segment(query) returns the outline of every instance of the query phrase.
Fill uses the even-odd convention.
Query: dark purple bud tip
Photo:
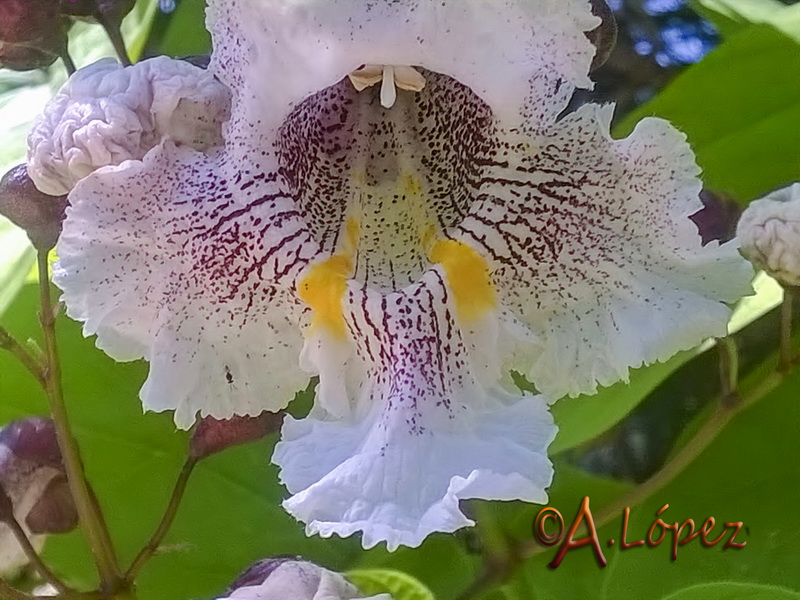
[[[96,3],[98,8],[98,12],[114,25],[118,27],[121,23],[123,19],[132,9],[136,0],[97,0]]]
[[[4,216],[26,231],[33,245],[39,250],[48,251],[54,247],[60,234],[67,204],[66,196],[50,196],[39,191],[31,179],[24,164],[12,168],[0,181],[0,215]]]
[[[97,10],[97,3],[93,0],[61,0],[60,5],[60,9],[61,13],[69,16],[85,18],[90,18],[94,16]]]
[[[200,420],[196,426],[190,441],[189,450],[191,458],[200,459],[234,446],[254,441],[264,437],[279,430],[283,419],[283,412],[271,413],[266,411],[255,417],[247,416],[235,416],[231,419],[221,420],[210,417],[206,417]]]
[[[593,14],[602,19],[602,23],[595,29],[586,34],[588,38],[597,49],[591,65],[592,71],[602,66],[607,61],[616,45],[618,31],[616,19],[612,10],[605,0],[591,0],[592,10]]]
[[[303,557],[286,555],[259,560],[251,565],[238,576],[228,589],[227,593],[230,594],[241,587],[256,586],[263,584],[272,573],[280,566],[288,562],[304,562]]]
[[[0,41],[14,43],[28,43],[59,31],[59,15],[58,4],[52,0],[0,0]]]
[[[27,70],[49,66],[65,52],[70,21],[59,14],[58,2],[53,0],[0,0],[0,66],[18,70]]]
[[[28,462],[36,466],[47,466],[56,469],[63,470],[63,462],[58,443],[54,424],[51,419],[40,417],[31,417],[11,422],[0,430],[0,445],[7,447],[15,458]]]
[[[703,208],[689,217],[697,226],[703,246],[715,240],[723,243],[735,238],[737,224],[742,212],[742,207],[729,197],[720,193],[713,192],[707,189],[703,189],[700,194],[700,198],[703,203]]]
[[[25,520],[28,529],[34,534],[53,534],[66,533],[73,530],[78,524],[78,515],[65,475],[58,475],[50,480],[39,498],[30,510]]]
[[[0,68],[7,68],[16,71],[26,71],[46,68],[53,64],[59,56],[58,54],[30,46],[19,44],[13,44],[5,42],[0,42]]]

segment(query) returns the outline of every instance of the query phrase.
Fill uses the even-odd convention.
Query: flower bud
[[[737,235],[740,241],[740,252],[757,267],[761,268],[785,285],[794,286],[800,285],[800,182],[789,187],[777,190],[761,199],[751,203],[742,215],[737,228]]]
[[[689,217],[697,226],[703,246],[713,241],[725,242],[729,241],[735,237],[737,223],[742,212],[740,205],[726,195],[713,192],[707,189],[703,189],[700,194],[700,198],[703,204],[703,208]]]
[[[10,170],[0,181],[0,213],[14,223],[26,231],[32,243],[37,249],[47,251],[54,247],[60,234],[67,204],[66,196],[51,196],[39,191],[29,176],[25,165],[19,165]]]
[[[277,557],[256,562],[241,574],[228,590],[226,596],[220,600],[232,599],[261,600],[352,600],[358,599],[375,600],[392,600],[388,594],[366,597],[361,594],[358,589],[340,574],[328,570],[298,557]]]
[[[60,0],[60,10],[64,14],[109,25],[118,30],[124,18],[131,10],[135,4],[135,0]]]
[[[49,66],[66,51],[68,23],[59,13],[59,6],[57,0],[0,0],[0,65],[16,70],[27,70]]]
[[[616,45],[618,31],[616,19],[612,10],[605,0],[591,0],[592,13],[596,16],[602,18],[602,23],[596,28],[586,34],[588,38],[597,49],[591,65],[592,71],[602,66],[607,61]]]
[[[79,518],[65,474],[60,474],[53,477],[48,483],[37,502],[32,507],[25,519],[25,523],[30,531],[35,534],[52,533],[50,534],[66,533],[73,530],[77,526]]]
[[[210,417],[205,417],[198,422],[191,438],[189,446],[190,456],[196,459],[201,459],[234,446],[254,441],[280,430],[283,419],[283,412],[273,413],[265,411],[257,416],[235,416],[229,419],[221,420]]]
[[[77,513],[67,483],[53,423],[47,418],[32,417],[10,423],[0,431],[0,521],[8,521],[13,518],[20,524],[35,546],[42,546],[45,538],[39,534],[68,532],[77,525]],[[10,527],[0,524],[0,573],[11,572],[25,564],[27,560]]]

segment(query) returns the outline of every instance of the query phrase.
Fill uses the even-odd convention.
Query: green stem
[[[736,396],[738,387],[739,367],[739,359],[738,348],[735,340],[730,336],[716,340],[719,354],[720,378],[721,393],[723,402],[727,402],[731,403],[736,402]]]
[[[63,62],[69,77],[70,76],[75,73],[77,69],[75,64],[68,52],[65,49],[61,56]]]
[[[119,24],[113,22],[109,17],[98,11],[95,17],[106,32],[120,61],[123,66],[131,66],[132,64],[124,43]]]
[[[34,596],[25,593],[14,588],[4,580],[0,578],[0,597],[4,600],[34,600]]]
[[[131,564],[124,577],[126,581],[132,582],[143,566],[156,552],[170,528],[176,516],[190,477],[198,460],[190,457],[186,459],[175,485],[169,502],[160,523],[150,539],[141,550]]]
[[[41,313],[40,317],[44,339],[46,363],[44,384],[56,429],[58,442],[64,462],[69,487],[74,500],[82,528],[88,540],[101,579],[102,589],[109,591],[116,591],[122,582],[114,550],[103,515],[94,501],[85,476],[77,442],[72,434],[63,395],[61,372],[56,339],[54,306],[51,299],[47,252],[38,251],[38,267]]]
[[[59,579],[44,563],[31,543],[25,532],[17,520],[12,515],[5,523],[9,526],[29,561],[45,581],[49,583],[61,594],[69,594],[74,592]]]
[[[780,346],[780,360],[779,369],[783,371],[790,369],[793,361],[792,342],[793,314],[793,307],[794,293],[792,288],[783,287],[783,299],[781,307]]]
[[[40,361],[15,339],[4,329],[0,326],[0,348],[7,350],[17,358],[20,362],[33,376],[41,385],[44,385],[45,378],[43,366]]]

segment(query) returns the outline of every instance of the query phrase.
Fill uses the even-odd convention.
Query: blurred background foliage
[[[634,498],[629,538],[642,539],[662,504],[671,504],[664,521],[702,520],[712,514],[719,521],[745,521],[748,546],[742,550],[707,549],[693,543],[679,549],[677,562],[670,562],[668,545],[627,551],[604,546],[608,567],[600,569],[588,548],[569,553],[558,570],[546,567],[556,550],[531,547],[532,524],[539,507],[517,503],[469,503],[466,509],[479,516],[481,527],[454,535],[434,535],[419,549],[361,551],[358,540],[306,538],[301,527],[279,507],[285,493],[269,460],[274,438],[230,450],[205,460],[197,469],[166,545],[144,570],[137,591],[141,600],[215,597],[250,562],[269,555],[299,554],[336,570],[349,570],[365,591],[393,590],[399,600],[484,598],[488,600],[643,599],[800,598],[800,466],[800,375],[775,376],[781,288],[763,274],[757,281],[758,294],[737,306],[732,325],[740,352],[743,395],[751,400],[695,459],[664,486],[649,485],[715,417],[720,394],[718,355],[714,343],[633,373],[630,384],[619,383],[596,396],[562,400],[552,408],[561,430],[552,448],[557,468],[550,501],[570,521],[583,497],[590,496],[594,513]],[[574,105],[590,100],[617,102],[616,133],[624,135],[645,115],[665,116],[687,134],[703,167],[712,217],[733,219],[743,205],[775,188],[800,179],[800,3],[763,0],[609,0],[620,24],[619,42],[608,63],[595,73],[596,90],[575,95]],[[143,414],[136,394],[146,375],[146,364],[115,364],[80,335],[79,325],[62,318],[59,324],[67,399],[89,476],[102,503],[123,561],[129,561],[156,526],[186,454],[186,434],[175,431],[169,415]],[[123,28],[132,56],[209,54],[211,41],[203,26],[204,0],[140,1]],[[60,62],[47,70],[21,74],[0,70],[0,172],[24,157],[24,134],[30,122],[66,76]],[[0,222],[0,322],[21,339],[38,339],[35,288],[27,278],[33,258],[22,233]],[[30,376],[6,355],[0,353],[0,422],[46,411],[46,403]],[[50,538],[44,554],[56,571],[78,587],[97,584],[88,551],[79,533]],[[80,24],[71,31],[70,50],[79,67],[112,52],[100,29]],[[600,540],[619,537],[620,512],[600,530]],[[306,411],[311,398],[303,393],[292,411]]]

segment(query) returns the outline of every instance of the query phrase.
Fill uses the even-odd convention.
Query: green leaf
[[[800,600],[800,592],[793,591],[785,588],[769,585],[743,584],[735,582],[717,582],[706,584],[701,584],[689,587],[664,597],[662,600]]]
[[[677,354],[667,361],[632,370],[629,383],[621,382],[600,390],[597,394],[590,396],[581,395],[575,398],[564,398],[555,403],[551,410],[559,431],[549,450],[551,454],[559,453],[593,439],[615,425],[626,416],[666,378],[695,355],[696,351],[685,351]]]
[[[359,540],[306,538],[303,526],[285,512],[279,503],[289,495],[278,482],[277,468],[270,464],[275,435],[266,440],[234,448],[208,458],[196,467],[177,517],[161,551],[145,567],[137,584],[137,600],[168,600],[218,597],[244,567],[261,558],[286,554],[301,556],[339,572],[352,565],[360,549]],[[187,433],[175,430],[170,414],[143,414],[137,392],[146,378],[146,365],[141,362],[117,364],[94,347],[94,339],[83,339],[79,325],[62,316],[57,325],[63,368],[66,403],[91,483],[103,506],[120,557],[126,566],[153,532],[165,508],[177,475],[186,456]],[[30,414],[48,414],[46,401],[33,378],[6,353],[0,353],[0,424]],[[89,551],[78,532],[48,538],[44,558],[73,584],[85,590],[97,584]],[[37,289],[26,286],[1,320],[17,339],[40,339],[37,322]]]
[[[4,218],[0,217],[0,262],[0,317],[5,312],[24,283],[35,261],[36,254],[25,233]]]
[[[754,295],[743,298],[736,306],[728,325],[729,334],[734,334],[759,318],[780,304],[783,298],[783,289],[777,281],[762,271],[757,274],[753,282]]]
[[[753,23],[768,22],[787,7],[777,0],[691,0],[691,5],[702,15],[713,22],[720,30],[725,37],[732,34],[744,27]]]
[[[165,33],[159,45],[161,51],[168,55],[178,57],[209,54],[211,50],[211,38],[205,27],[205,0],[182,0],[171,17]]]
[[[391,594],[392,600],[435,600],[433,593],[423,584],[411,576],[400,571],[388,569],[362,569],[346,572],[347,577],[366,595],[374,595],[385,593]]]
[[[620,551],[619,547],[622,519],[621,512],[597,532],[608,566],[601,569],[589,547],[571,551],[556,570],[546,566],[554,557],[557,548],[550,548],[526,564],[527,573],[514,578],[509,586],[528,591],[528,598],[592,598],[598,600],[636,600],[663,596],[693,585],[708,583],[709,578],[749,585],[770,585],[800,590],[800,547],[796,544],[800,531],[800,515],[797,510],[797,463],[792,457],[800,456],[800,437],[796,434],[800,419],[800,372],[794,372],[758,402],[738,414],[712,443],[670,483],[632,507],[627,542],[644,539],[660,508],[670,504],[660,517],[669,525],[692,517],[699,526],[708,516],[715,516],[717,524],[711,538],[717,538],[723,522],[743,522],[744,526],[737,541],[747,541],[745,548],[722,550],[723,543],[706,549],[697,541],[679,547],[675,564],[670,559],[670,537],[657,548],[639,547]],[[568,528],[578,509],[575,500],[565,501],[554,494],[550,504],[562,512]],[[594,516],[607,502],[588,485],[583,489],[590,498]],[[613,538],[617,543],[609,548],[607,541]],[[557,466],[556,483],[561,472]]]
[[[699,63],[687,69],[653,100],[635,111],[621,122],[619,133],[629,132],[642,117],[653,115],[666,118],[686,133],[704,173],[705,183],[710,189],[728,194],[744,204],[776,188],[800,179],[800,84],[800,46],[795,40],[770,25],[753,25],[736,33]],[[784,24],[788,27],[800,9],[800,4],[788,12]]]

